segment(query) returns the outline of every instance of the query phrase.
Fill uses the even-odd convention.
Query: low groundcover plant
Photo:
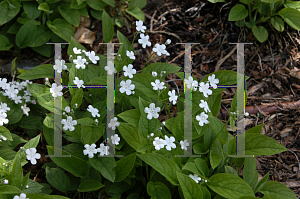
[[[227,132],[226,125],[217,118],[220,107],[223,88],[218,88],[218,85],[229,85],[236,84],[236,71],[219,71],[205,77],[200,81],[192,76],[184,78],[184,74],[179,66],[159,62],[146,65],[139,74],[134,68],[135,52],[130,42],[118,31],[117,38],[123,43],[118,52],[115,61],[107,63],[106,56],[89,52],[72,38],[67,50],[71,63],[67,63],[63,60],[56,60],[55,65],[47,64],[38,66],[17,77],[27,81],[7,83],[7,79],[1,79],[0,84],[2,90],[1,94],[0,119],[1,150],[13,151],[17,143],[27,142],[12,132],[12,124],[19,124],[23,128],[28,128],[25,123],[36,118],[31,111],[37,109],[44,118],[41,129],[48,144],[47,149],[52,162],[43,164],[47,181],[65,196],[49,195],[52,191],[48,184],[35,182],[29,178],[30,172],[23,176],[22,166],[28,163],[39,164],[41,156],[37,148],[41,135],[33,138],[11,156],[0,156],[0,198],[28,199],[61,199],[69,197],[76,198],[80,192],[86,192],[90,198],[101,198],[106,195],[116,198],[154,198],[169,199],[173,198],[202,199],[214,198],[243,199],[256,198],[255,193],[260,192],[267,198],[296,199],[293,193],[287,186],[275,181],[268,181],[269,173],[259,180],[254,156],[263,155],[272,155],[288,150],[273,139],[261,134],[263,123],[245,132],[245,153],[254,157],[236,158],[227,156],[235,154],[236,146],[234,137]],[[166,76],[175,72],[184,82],[186,89],[192,90],[192,144],[184,137],[184,94],[169,89],[169,85],[164,81]],[[61,97],[61,122],[64,139],[68,144],[59,149],[62,155],[70,155],[70,157],[54,157],[54,97]],[[106,88],[91,88],[86,85],[107,85],[107,74],[115,75],[115,117],[106,122]],[[144,48],[152,46],[142,21],[137,21],[135,37],[140,36],[138,43]],[[172,41],[168,39],[164,44],[155,44],[147,64],[154,53],[158,56],[170,55],[166,47]],[[53,83],[53,69],[62,74],[62,85],[70,85],[66,88]],[[170,107],[177,104],[178,116],[171,118]],[[166,121],[159,121],[160,113],[166,109],[169,117]],[[40,78],[47,78],[45,85],[37,84],[28,81]],[[192,157],[179,157],[192,146]],[[240,169],[244,164],[243,177],[232,167],[235,165]],[[111,129],[116,134],[106,138],[106,129]],[[113,150],[106,144],[111,139]],[[234,112],[235,105],[233,101],[231,111]],[[236,119],[231,115],[230,123]],[[110,156],[112,151],[117,157]],[[31,119],[23,121],[26,117]]]

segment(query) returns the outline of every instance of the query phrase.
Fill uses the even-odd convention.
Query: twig
[[[167,82],[178,81],[182,81],[182,79],[174,79],[172,80],[168,80],[164,82]]]
[[[300,172],[300,163],[297,155],[295,154],[297,153],[292,152],[294,151],[288,150],[294,154],[298,162],[298,169],[297,174],[298,172],[299,170]]]
[[[157,10],[155,10],[155,11],[151,18],[150,25],[150,32],[154,31],[153,30],[153,21],[155,16],[157,12]]]
[[[260,67],[261,67],[262,74],[263,76],[263,71],[261,58],[257,50],[256,51],[256,52],[259,58]]]
[[[232,55],[237,48],[237,45],[235,45],[233,49],[223,58],[218,61],[216,67],[215,66],[215,71],[214,72],[218,71],[223,62],[230,56]]]
[[[174,58],[169,62],[168,61],[169,64],[172,63],[178,58],[184,55],[185,52],[184,51],[182,52],[177,56]]]
[[[149,31],[149,33],[161,33],[165,34],[170,35],[176,38],[180,41],[181,44],[182,42],[181,38],[177,35],[178,34],[171,33],[164,31]]]

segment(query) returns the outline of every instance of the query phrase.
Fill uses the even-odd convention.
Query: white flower
[[[210,110],[207,102],[203,100],[199,100],[202,102],[199,104],[200,108],[204,108],[205,112],[212,112]]]
[[[98,109],[93,107],[92,105],[89,105],[87,110],[91,113],[93,117],[97,117],[95,116],[100,117],[100,114],[98,112],[100,111]]]
[[[30,187],[27,185],[24,187],[27,189]]]
[[[175,95],[175,90],[172,90],[172,92],[170,91],[169,90],[168,94],[170,97],[169,96],[169,101],[172,102],[173,100],[173,105],[175,105],[177,100],[178,96]]]
[[[12,85],[6,88],[6,93],[5,91],[4,95],[9,97],[10,98],[15,98],[19,92],[19,90],[14,88],[16,87],[13,85]]]
[[[150,48],[151,44],[150,40],[149,42],[149,37],[147,34],[146,36],[142,33],[141,35],[140,33],[140,38],[142,39],[138,39],[138,43],[142,44],[142,47],[145,48],[146,48],[147,44]]]
[[[73,64],[74,63],[77,65],[75,67],[78,69],[83,68],[81,69],[85,69],[86,65],[85,67],[86,60],[84,57],[82,60],[82,56],[78,56],[76,60],[73,60]]]
[[[1,135],[0,136],[0,142],[2,142],[2,140],[5,141],[7,140],[7,138]]]
[[[188,79],[184,79],[184,81],[188,89],[191,89],[191,86],[196,87],[198,86],[198,83],[195,79],[194,81],[192,76],[188,76],[190,77]],[[194,89],[195,90],[198,88]]]
[[[49,82],[49,78],[45,78],[46,83],[48,80]]]
[[[246,117],[250,115],[249,114],[248,112],[245,112],[245,115]]]
[[[166,40],[166,45],[170,44],[171,42],[171,40],[169,39]]]
[[[84,82],[84,81],[79,79],[78,77],[75,77],[75,81],[74,79],[73,82],[76,86],[77,85],[78,88],[82,87],[85,88],[84,84],[83,86]]]
[[[6,119],[7,115],[6,113],[2,113],[1,111],[0,116],[0,126],[3,126],[3,123],[6,124],[9,122],[9,121],[10,120]]]
[[[59,59],[55,60],[55,66],[54,64],[53,69],[57,71],[59,73],[63,72],[62,71],[62,70],[66,70],[67,68],[66,64],[65,66],[65,61],[63,60],[57,60]]]
[[[143,21],[139,20],[140,21],[136,21],[136,30],[139,31],[143,32],[144,33],[146,29],[146,26],[143,26]]]
[[[200,84],[199,91],[202,92],[205,97],[209,97],[207,96],[212,94],[212,90],[209,89],[209,84],[208,83],[204,84],[204,82],[201,82]]]
[[[112,130],[115,130],[117,125],[118,127],[120,124],[121,123],[117,122],[117,118],[115,116],[114,119],[111,119],[109,124],[108,125],[109,128],[112,128]]]
[[[181,147],[181,149],[186,150],[187,150],[187,146],[189,146],[188,140],[186,138],[184,141],[180,141]]]
[[[197,121],[199,121],[199,125],[202,126],[205,124],[208,124],[209,123],[208,119],[207,121],[208,115],[203,112],[202,111],[201,115],[197,115],[196,118]]]
[[[114,65],[112,61],[108,61],[108,66],[105,66],[104,68],[108,73],[109,75],[113,75],[112,74],[117,72],[115,68],[114,69]]]
[[[2,182],[5,184],[8,184],[9,181],[6,179]]]
[[[89,158],[93,158],[95,153],[96,155],[97,153],[96,145],[94,144],[88,145],[90,144],[86,144],[83,146],[87,149],[83,150],[83,154],[86,155],[88,155]]]
[[[134,68],[133,70],[133,65],[131,64],[129,64],[127,68],[126,64],[124,67],[123,65],[124,75],[124,76],[128,77],[127,76],[130,78],[133,78],[133,74],[136,74],[136,70]]]
[[[156,150],[161,150],[159,149],[164,148],[165,142],[164,140],[158,137],[156,137],[153,142],[153,146],[154,145]]]
[[[152,72],[152,76],[155,77],[157,76],[157,72],[153,71]]]
[[[147,120],[148,119],[150,120],[154,117],[156,120],[159,116],[158,112],[160,112],[160,107],[155,107],[155,104],[153,103],[151,103],[149,108],[147,107],[146,106],[144,112],[148,114],[147,116]]]
[[[118,134],[113,134],[115,135],[111,136],[112,144],[119,145],[120,137],[118,137]]]
[[[21,193],[20,196],[16,196],[18,195],[14,196],[14,198],[12,199],[28,199],[30,198],[26,198],[26,194],[25,193]]]
[[[70,107],[68,105],[66,108],[65,106],[65,110],[68,114],[70,111]]]
[[[105,146],[102,142],[100,145],[100,148],[97,148],[97,152],[100,152],[100,156],[109,155],[109,151],[107,150],[109,150],[109,146]]]
[[[36,101],[34,100],[31,101],[32,104],[36,104]]]
[[[164,121],[162,123],[165,127],[165,121]]]
[[[155,44],[155,48],[153,48],[153,51],[157,53],[158,56],[160,56],[164,54],[168,55],[168,52],[165,50],[166,48],[167,47],[163,44],[159,45],[161,44]]]
[[[130,83],[133,81],[129,80],[126,80],[126,83],[123,79],[120,83],[121,89],[120,87],[120,92],[122,93],[126,92],[127,95],[129,95],[133,92],[130,91],[135,89],[135,85]]]
[[[191,177],[196,183],[200,183],[198,182],[202,179],[201,178],[200,176],[199,178],[197,174],[191,175],[190,173],[189,177]]]
[[[97,64],[97,62],[99,59],[99,57],[97,56],[95,56],[95,52],[93,51],[91,51],[88,55],[89,59],[91,60],[93,64]]]
[[[176,146],[173,142],[175,141],[175,139],[172,135],[170,138],[166,135],[165,136],[165,141],[166,149],[169,151],[171,151],[171,148],[176,148]]]
[[[22,97],[20,96],[16,96],[14,99],[15,104],[23,103],[22,102]]]
[[[75,129],[74,125],[77,125],[77,121],[76,120],[72,120],[72,118],[73,117],[69,116],[68,116],[66,121],[66,119],[62,119],[61,123],[65,125],[64,126],[63,129],[66,130],[74,131]]]
[[[31,163],[31,164],[35,165],[37,163],[36,159],[40,159],[41,155],[38,153],[36,153],[36,149],[34,148],[31,148],[29,149],[26,150],[27,157],[26,155],[28,161],[29,159]]]
[[[28,96],[24,95],[23,98],[24,100],[25,98],[25,102],[31,102],[30,96]]]
[[[81,49],[77,49],[77,47],[74,47],[73,50],[74,53],[77,54],[81,54]]]
[[[132,51],[130,51],[126,50],[126,54],[130,59],[135,60],[134,52]]]
[[[5,89],[7,84],[7,79],[5,78],[1,79],[3,78],[0,78],[0,88]]]
[[[26,107],[26,102],[23,107],[22,105],[21,108],[23,110],[23,114],[27,115],[28,116],[29,115],[28,111],[29,113],[30,109],[29,107]]]
[[[154,133],[151,133],[150,136],[153,137],[154,135]]]
[[[164,84],[164,82],[160,82],[160,80],[158,79],[156,79],[155,82],[151,82],[152,87],[153,85],[153,90],[163,89],[164,87],[165,82]]]
[[[1,102],[0,109],[0,114],[1,112],[5,113],[10,110],[10,107],[7,106],[7,103],[5,103]]]
[[[207,180],[203,180],[206,182],[207,182]]]
[[[64,94],[60,91],[62,91],[62,86],[61,85],[59,86],[55,83],[53,83],[52,86],[52,88],[50,88],[50,92],[51,92],[53,97],[55,98],[56,97],[61,96]]]
[[[219,83],[219,79],[215,79],[215,74],[213,74],[213,75],[208,77],[208,81],[210,82],[211,87],[214,87],[212,88],[217,89],[217,85],[215,85]]]

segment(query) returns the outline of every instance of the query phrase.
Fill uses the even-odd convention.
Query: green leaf
[[[253,26],[252,29],[252,31],[254,35],[258,40],[259,41],[262,43],[267,40],[268,36],[268,31],[262,26],[256,27],[258,26]]]
[[[46,3],[41,3],[40,5],[39,3],[38,10],[40,10],[46,12],[48,14],[50,14],[54,11],[50,11],[49,5]]]
[[[217,153],[215,153],[211,151],[210,154],[210,163],[213,169],[214,169],[221,163],[222,157]]]
[[[84,144],[92,144],[97,142],[102,136],[105,131],[105,126],[101,124],[101,128],[100,126],[88,125],[81,125],[81,138]]]
[[[195,161],[195,163],[198,169],[204,176],[208,177],[209,175],[209,169],[207,163],[201,158],[196,158]]]
[[[226,198],[234,199],[238,199],[242,196],[254,196],[254,194],[251,188],[244,180],[237,176],[232,174],[224,173],[219,173],[210,177],[207,183],[208,187],[218,194]]]
[[[1,26],[11,20],[19,13],[20,9],[20,7],[10,8],[8,1],[2,1],[0,4],[0,11],[1,9],[0,16],[0,26]]]
[[[33,50],[38,53],[46,57],[50,58],[52,56],[54,47],[53,46],[53,45],[44,44],[44,45],[37,47],[32,47],[32,51]]]
[[[237,176],[238,176],[237,171],[233,168],[230,166],[225,166],[225,173],[228,173],[233,174]]]
[[[266,192],[263,198],[264,199],[280,199],[282,198],[276,195],[272,194],[271,194],[268,192]]]
[[[36,148],[39,142],[40,138],[40,134],[35,137],[29,140],[23,147],[25,150],[31,148]]]
[[[34,97],[36,97],[40,94],[38,93],[43,89],[48,87],[42,84],[39,84],[35,83],[33,84],[27,84],[28,89]]]
[[[300,2],[298,1],[285,1],[284,4],[285,7],[288,8],[293,8],[299,10],[300,8]]]
[[[254,187],[258,180],[258,173],[256,169],[256,162],[255,157],[246,157],[245,160],[243,174],[243,178],[250,186],[252,188]]]
[[[115,6],[115,0],[101,0],[104,2],[109,5],[113,7]]]
[[[138,109],[130,109],[132,110],[128,110],[121,113],[117,115],[119,117],[129,124],[133,125],[134,127],[138,128],[140,116],[140,110]]]
[[[40,65],[35,67],[32,69],[28,70],[17,77],[17,78],[25,80],[30,80],[42,78],[46,78],[46,77],[50,78],[54,78],[54,72],[53,65],[51,64],[43,64],[45,65]]]
[[[77,190],[77,191],[82,192],[88,192],[97,190],[105,186],[106,185],[104,185],[99,182],[95,180],[86,180],[84,181],[80,184],[78,189]]]
[[[140,146],[140,140],[139,133],[136,127],[132,126],[131,124],[123,123],[120,122],[120,126],[119,124],[118,129],[124,139],[133,149],[137,150]]]
[[[78,49],[85,50],[86,52],[86,48],[79,43],[73,38],[75,37],[72,37],[69,45],[68,46],[67,54],[70,56],[71,56],[71,54],[74,59],[77,55],[74,53],[73,48],[76,47]]]
[[[102,21],[102,17],[103,11],[100,11],[91,9],[90,12],[92,17],[96,18],[97,19]]]
[[[215,135],[218,135],[219,134],[218,138],[222,144],[225,144],[228,139],[228,132],[226,128],[224,123],[219,120],[218,118],[209,116],[208,118],[209,124],[208,124],[212,129],[214,131]],[[220,130],[221,132],[219,135]]]
[[[162,175],[167,178],[167,180],[171,182],[174,185],[178,185],[179,183],[177,179],[176,172],[182,173],[181,172],[181,171],[177,164],[173,161],[169,159],[168,159],[162,155],[158,154],[151,153],[147,153],[145,154],[138,154],[137,156],[142,159],[145,163],[149,164],[151,167],[157,171]]]
[[[136,89],[139,90],[144,93],[147,97],[155,99],[157,99],[157,91],[155,91],[154,92],[153,87],[150,83],[155,81],[155,78],[153,76],[146,74],[137,74],[133,76],[132,80],[132,84],[134,84]]]
[[[79,177],[85,177],[87,174],[86,170],[87,171],[89,167],[88,163],[85,161],[72,155],[71,156],[71,157],[50,157],[55,164],[73,174],[74,176]],[[54,154],[54,147],[50,146],[47,146],[49,156]],[[70,155],[70,154],[58,148],[58,150],[59,154],[61,150],[62,154],[63,155]]]
[[[267,181],[265,185],[261,188],[260,192],[264,194],[267,192],[268,192],[277,196],[280,198],[289,199],[297,199],[297,198],[291,189],[289,188],[285,185],[279,182],[275,181]]]
[[[300,15],[300,11],[297,10],[292,8],[283,8],[283,9],[278,12],[278,13],[285,21],[285,22],[293,28],[297,30],[300,30],[300,21],[296,19],[299,19]]]
[[[229,13],[228,21],[238,21],[243,19],[247,17],[248,15],[248,11],[245,7],[244,5],[238,4],[231,8],[231,9]]]
[[[128,8],[135,7],[137,7],[141,9],[145,7],[147,3],[147,0],[133,0],[128,4]]]
[[[71,105],[71,107],[75,107],[75,104],[77,104],[78,109],[81,105],[83,98],[83,89],[81,88],[78,89],[78,87],[75,92],[75,94],[72,98]]]
[[[134,153],[122,158],[116,162],[116,166],[115,169],[116,173],[116,177],[115,182],[119,182],[123,180],[129,175],[132,170],[133,169],[136,157],[136,153]]]
[[[195,163],[193,162],[187,162],[182,169],[183,170],[187,170],[193,173],[199,175],[197,176],[202,177],[205,175],[200,171],[199,171]]]
[[[145,16],[144,13],[140,8],[136,7],[131,7],[125,10],[128,14],[129,14],[135,17],[136,19],[144,21],[145,20]]]
[[[199,199],[203,199],[203,194],[201,189],[199,185],[190,177],[186,175],[179,172],[176,172],[178,180],[180,184],[180,186],[183,192],[185,198],[187,199],[191,199],[195,198]]]
[[[213,75],[214,74],[215,74],[215,78],[219,79],[219,81],[218,85],[228,85],[237,84],[237,72],[226,70],[222,70],[220,71],[214,72],[210,74],[205,76],[200,82],[204,82],[208,81],[208,77]],[[245,80],[249,79],[249,77],[247,76],[245,76]]]
[[[10,43],[9,39],[5,36],[1,34],[0,35],[0,50],[6,51],[10,50],[11,47],[13,47],[13,44]]]
[[[260,190],[264,185],[267,181],[269,177],[269,171],[267,174],[256,183],[253,190],[255,194],[256,193],[260,191]]]
[[[251,196],[243,196],[238,199],[257,199],[257,197]]]
[[[279,31],[282,32],[284,29],[284,23],[281,18],[275,16],[273,17],[272,17],[270,21],[274,28]]]
[[[70,8],[70,5],[68,4],[64,4],[59,6],[58,5],[58,9],[60,13],[66,21],[67,21],[71,24],[77,27],[79,26],[80,20],[80,15],[77,10]]]
[[[101,0],[87,0],[87,5],[88,3],[89,7],[93,8],[93,9],[101,11],[105,9],[105,5],[106,6],[108,5]],[[80,4],[79,2],[78,4]]]
[[[41,12],[42,11],[38,10],[38,5],[40,5],[36,2],[22,2],[23,6],[24,12],[26,12],[29,18],[32,19],[36,19],[38,16],[39,18],[39,16]]]
[[[116,163],[114,157],[95,157],[93,158],[89,158],[89,162],[93,168],[94,167],[97,170],[101,172],[102,176],[112,182],[114,182],[116,177],[116,170],[115,172]]]
[[[0,135],[4,136],[7,140],[12,141],[13,141],[12,136],[10,132],[6,127],[2,126],[0,126]]]
[[[55,188],[60,191],[66,193],[70,188],[71,183],[69,179],[65,173],[60,169],[56,168],[52,168],[46,167],[46,178],[49,183]]]
[[[2,197],[2,194],[18,194],[22,193],[22,191],[16,187],[14,186],[8,185],[4,185],[6,186],[0,186],[0,192]]]
[[[245,4],[250,4],[254,1],[252,0],[241,0],[239,1]]]
[[[278,0],[261,0],[262,2],[269,3],[274,3],[280,1]]]
[[[29,21],[23,25],[21,27],[17,33],[16,36],[16,45],[21,48],[25,48],[26,47],[34,41],[36,33],[36,28],[35,21],[33,20],[31,20]]]
[[[106,42],[108,42],[112,40],[113,38],[114,33],[114,29],[113,22],[111,18],[104,9],[102,16],[102,22],[103,36],[103,40]]]
[[[36,47],[41,46],[50,40],[51,36],[51,34],[52,34],[50,30],[44,26],[40,25],[38,25],[37,28],[35,38],[31,44],[27,46],[32,47]]]
[[[55,195],[44,195],[43,197],[46,199],[70,199],[68,198],[63,196]]]
[[[70,42],[72,37],[74,37],[74,31],[72,25],[65,20],[63,19],[55,19],[52,23],[51,21],[47,21],[47,25],[52,31],[54,33],[58,36],[64,40],[68,42]]]
[[[171,199],[171,194],[169,188],[163,183],[158,181],[154,183],[151,181],[147,183],[147,192],[150,197],[151,195],[151,199]]]
[[[75,9],[79,9],[77,10],[85,8],[86,6],[86,2],[84,2],[79,5],[80,4],[76,1],[78,0],[72,0],[70,8]],[[78,13],[80,14],[79,11]]]
[[[159,62],[155,62],[157,63],[153,63],[144,68],[143,67],[142,74],[148,74],[152,75],[152,71],[158,72],[156,73],[159,75],[160,75],[162,71],[166,71],[166,73],[161,75],[163,80],[167,75],[171,73],[175,73],[179,71],[182,68],[176,65],[165,63]]]
[[[126,54],[126,51],[135,51],[128,39],[119,31],[117,29],[117,38],[118,38],[120,43],[122,43],[122,45],[120,45],[120,50],[119,48],[118,55],[115,57],[119,56],[118,57],[119,58],[115,59],[115,65],[116,69],[118,72],[122,71],[124,65],[132,64],[133,62],[133,60],[129,59]],[[122,56],[120,57],[119,57],[120,54]],[[135,75],[134,76],[135,78]]]
[[[23,178],[23,173],[22,166],[20,160],[20,156],[18,155],[17,154],[13,162],[12,173],[8,176],[7,177],[7,178],[9,181],[10,182],[17,187],[21,187],[21,185]]]

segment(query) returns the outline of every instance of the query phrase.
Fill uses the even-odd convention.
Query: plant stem
[[[17,60],[16,58],[16,60],[14,73],[12,81],[14,81],[15,76],[17,69],[18,64],[20,57],[21,48],[18,48]]]
[[[148,168],[148,164],[146,164],[146,174],[147,184],[149,181],[149,177]]]
[[[168,107],[166,102],[164,102],[166,107],[168,111],[168,115],[169,119],[171,118],[170,111],[170,107],[169,105]]]
[[[154,53],[154,51],[147,60],[144,66],[142,67],[144,68],[150,60],[150,59]]]

